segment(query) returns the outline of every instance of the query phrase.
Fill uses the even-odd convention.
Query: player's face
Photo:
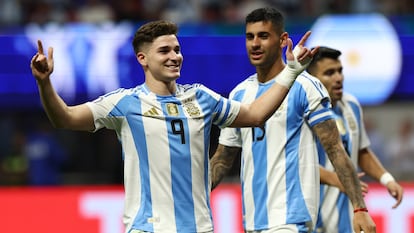
[[[276,60],[281,58],[283,47],[286,45],[284,36],[286,33],[279,35],[275,31],[271,22],[267,22],[259,21],[261,22],[249,23],[246,26],[246,47],[249,59],[252,65],[259,67],[270,67],[274,64]]]
[[[142,64],[147,67],[153,77],[154,78],[160,81],[167,82],[173,81],[180,77],[180,72],[183,60],[183,56],[182,56],[179,43],[175,35],[166,35],[156,38],[150,46],[146,49],[144,49],[143,56],[144,56]]]
[[[331,98],[332,103],[334,104],[342,98],[343,92],[343,85],[344,77],[342,72],[343,68],[340,60],[336,59],[325,58],[317,62],[317,67],[315,75],[323,84],[326,88]]]

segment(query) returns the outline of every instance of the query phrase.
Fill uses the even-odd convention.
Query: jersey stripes
[[[124,221],[127,233],[132,229],[153,232],[205,232],[213,230],[210,203],[209,151],[211,127],[213,123],[221,127],[229,126],[238,114],[240,107],[240,103],[233,101],[229,101],[218,94],[199,84],[189,85],[177,85],[177,91],[175,95],[169,96],[158,96],[153,93],[144,84],[135,88],[129,89],[120,89],[88,103],[94,117],[96,130],[106,127],[115,131],[122,145],[122,152],[124,157],[125,187],[125,208]]]
[[[246,230],[262,230],[288,224],[296,224],[298,228],[303,230],[315,224],[318,210],[319,198],[319,184],[318,155],[315,139],[310,127],[333,117],[330,111],[330,102],[326,91],[321,83],[315,78],[304,72],[296,80],[282,104],[279,108],[263,127],[234,129],[226,128],[222,130],[219,140],[222,145],[242,147],[242,154],[241,175],[243,202],[243,223]],[[259,84],[256,73],[240,83],[230,94],[229,98],[246,103],[250,103],[259,96],[273,84],[274,80]]]

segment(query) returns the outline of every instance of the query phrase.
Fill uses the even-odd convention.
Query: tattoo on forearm
[[[211,170],[212,188],[211,187],[212,191],[221,181],[228,173],[232,167],[235,160],[236,156],[239,156],[241,150],[240,148],[232,147],[219,147],[218,149],[210,161]]]
[[[330,120],[323,122],[316,125],[313,128],[330,160],[334,167],[339,179],[343,185],[345,189],[348,196],[353,204],[359,207],[365,207],[365,203],[363,199],[359,180],[355,169],[345,150],[341,141],[339,133],[334,120]]]

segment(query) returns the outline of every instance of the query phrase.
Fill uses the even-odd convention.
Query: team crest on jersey
[[[349,128],[353,131],[355,131],[357,129],[357,125],[354,119],[355,118],[353,118],[350,116],[348,116],[347,119],[348,125],[349,123]]]
[[[342,118],[337,118],[336,120],[336,124],[339,132],[341,135],[345,135],[346,133],[346,129],[343,121]]]
[[[189,103],[185,103],[183,107],[184,107],[185,111],[192,117],[200,116],[200,114],[201,110],[193,103],[191,102],[187,102]]]
[[[179,112],[178,110],[178,106],[176,104],[172,103],[168,103],[166,104],[167,114],[170,116],[178,116]]]

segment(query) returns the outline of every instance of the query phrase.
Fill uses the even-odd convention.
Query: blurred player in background
[[[311,74],[318,78],[326,88],[331,99],[332,106],[332,110],[343,144],[355,167],[359,167],[362,171],[371,177],[380,182],[387,188],[390,194],[396,199],[395,208],[401,203],[403,194],[403,189],[395,180],[391,174],[385,169],[375,154],[370,148],[370,142],[365,130],[361,105],[357,99],[349,93],[343,92],[343,67],[339,57],[342,53],[338,50],[326,47],[319,47],[319,49],[307,70]],[[348,233],[353,232],[351,219],[354,213],[348,197],[346,195],[346,190],[339,180],[334,168],[325,154],[321,154],[319,161],[321,166],[320,170],[321,188],[321,197],[320,210],[315,233]],[[367,184],[362,182],[363,191],[367,192]]]

